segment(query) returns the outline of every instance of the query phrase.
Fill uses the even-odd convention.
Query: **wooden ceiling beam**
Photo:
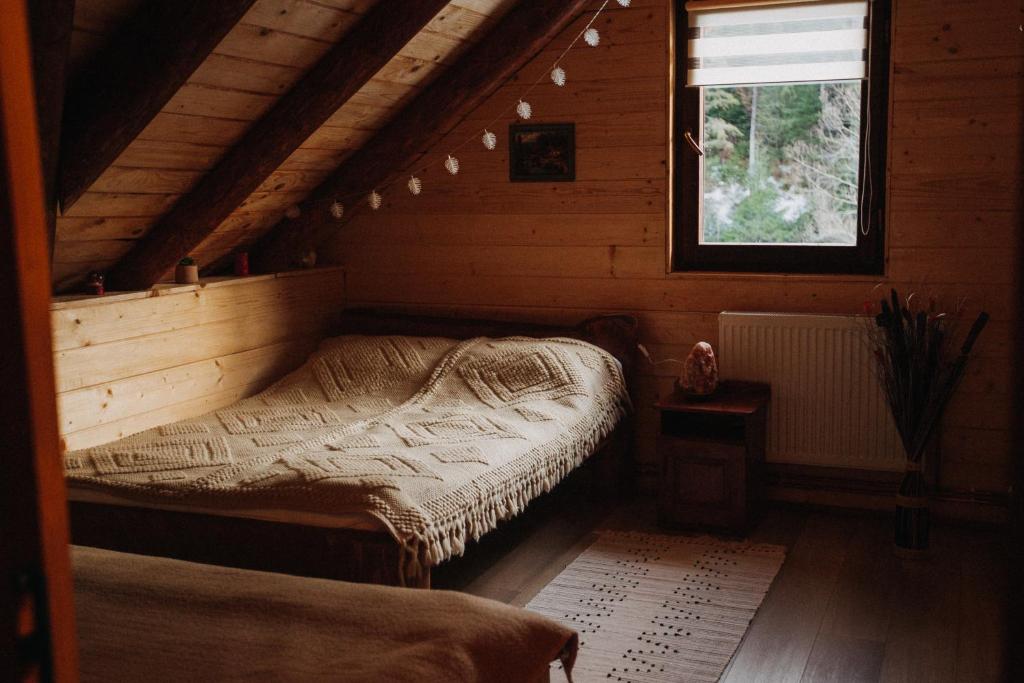
[[[380,0],[303,78],[264,115],[200,182],[173,207],[122,259],[107,276],[117,289],[139,289],[151,286],[179,260],[202,242],[314,132],[354,95],[447,5],[447,0]]]
[[[57,178],[63,107],[66,87],[66,71],[73,26],[74,0],[36,0],[29,5],[32,45],[33,74],[40,142],[40,153],[46,205],[46,219],[51,261],[56,237]]]
[[[110,42],[72,82],[65,102],[59,174],[59,191],[62,210],[66,212],[149,123],[249,9],[255,0],[149,0],[117,31]]]
[[[458,124],[467,113],[482,103],[511,78],[591,4],[591,0],[522,0],[435,82],[428,87],[316,188],[301,205],[303,221],[284,219],[253,248],[252,259],[259,272],[281,271],[296,267],[301,258],[337,230],[338,224],[324,218],[323,213],[311,209],[338,196],[367,193],[416,160],[430,144]]]

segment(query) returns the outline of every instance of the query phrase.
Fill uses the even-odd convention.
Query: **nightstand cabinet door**
[[[663,435],[659,438],[658,448],[662,464],[662,478],[659,489],[659,522],[667,527],[688,528],[700,527],[741,532],[745,528],[747,516],[746,448],[744,444],[693,439]]]

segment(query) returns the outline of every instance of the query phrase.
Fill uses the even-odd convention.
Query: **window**
[[[884,263],[883,241],[885,145],[888,93],[889,0],[748,1],[706,0],[687,2],[677,18],[672,269],[768,272],[841,273],[882,273]]]

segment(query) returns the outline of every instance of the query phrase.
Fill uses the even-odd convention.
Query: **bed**
[[[150,682],[191,680],[230,681],[479,681],[547,682],[550,662],[560,660],[564,671],[571,671],[577,649],[577,633],[536,613],[471,596],[447,591],[423,591],[280,575],[78,547],[72,553],[82,681],[145,680]]]
[[[65,456],[73,539],[78,544],[253,569],[394,585],[429,587],[431,568],[463,553],[467,545],[510,517],[587,462],[590,477],[607,489],[624,483],[628,388],[637,324],[631,316],[602,316],[568,327],[394,315],[374,310],[346,313],[335,336],[325,341],[307,363],[263,392],[227,408]]]

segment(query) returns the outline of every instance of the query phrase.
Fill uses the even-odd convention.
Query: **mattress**
[[[154,499],[131,498],[112,491],[105,491],[69,485],[67,498],[71,501],[161,510],[197,514],[216,515],[325,528],[339,528],[357,530],[387,532],[386,527],[379,519],[365,512],[332,513],[280,508],[219,508]]]

